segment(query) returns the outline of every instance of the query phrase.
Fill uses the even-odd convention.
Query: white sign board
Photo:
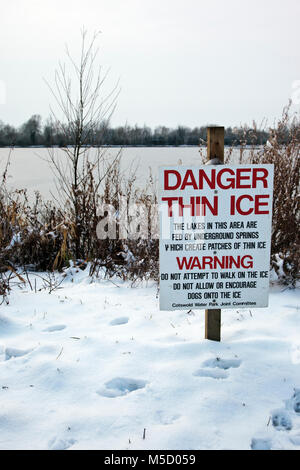
[[[268,301],[272,211],[273,177],[273,165],[223,165],[217,166],[210,165],[195,167],[161,167],[159,176],[160,184],[159,198],[160,216],[160,310],[247,308],[267,307]]]

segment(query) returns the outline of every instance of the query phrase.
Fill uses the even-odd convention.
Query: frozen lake
[[[54,181],[54,177],[47,161],[49,157],[47,148],[15,148],[11,154],[11,162],[8,173],[9,177],[8,180],[9,187],[16,189],[24,189],[26,188],[30,197],[34,194],[34,191],[38,191],[42,194],[44,198],[52,199],[51,194],[56,191]],[[141,147],[128,147],[122,149],[121,167],[125,176],[129,174],[131,170],[137,167],[137,185],[144,186],[149,176],[150,168],[154,177],[157,178],[159,165],[176,165],[181,163],[184,165],[199,165],[200,161],[199,147],[153,147],[149,148]],[[0,170],[2,174],[9,152],[9,148],[0,148]],[[112,161],[121,148],[105,148],[105,158]],[[58,148],[54,150],[62,160],[65,158],[64,152]],[[234,152],[234,160],[238,161],[240,150],[236,149]],[[206,149],[201,149],[204,153]],[[96,151],[92,149],[91,152]]]

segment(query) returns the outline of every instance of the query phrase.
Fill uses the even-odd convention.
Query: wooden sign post
[[[207,164],[219,165],[224,163],[224,127],[207,127]],[[221,309],[210,309],[205,311],[205,339],[216,341],[221,341]]]
[[[221,341],[221,309],[254,308],[265,308],[268,304],[269,278],[269,266],[271,238],[273,177],[274,165],[262,164],[224,165],[224,127],[209,127],[207,134],[207,166],[162,166],[159,171],[160,237],[160,309],[164,311],[179,310],[205,310],[205,338],[214,341]]]

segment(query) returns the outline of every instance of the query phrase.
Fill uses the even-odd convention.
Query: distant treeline
[[[94,128],[90,131],[89,140],[90,145],[129,146],[175,146],[186,145],[197,146],[206,141],[206,130],[207,126],[196,127],[192,129],[184,126],[178,126],[176,129],[163,126],[156,127],[154,130],[146,126],[143,127],[126,125],[113,128],[104,122],[99,128]],[[66,128],[53,122],[49,118],[43,125],[41,116],[37,115],[33,115],[30,119],[18,128],[5,124],[0,121],[0,147],[13,146],[25,147],[36,146],[58,146],[62,147],[73,144],[72,139],[72,132]],[[225,129],[225,145],[262,145],[266,143],[270,135],[269,131],[255,129],[247,127],[229,127]],[[287,141],[288,139],[288,129],[287,131]]]

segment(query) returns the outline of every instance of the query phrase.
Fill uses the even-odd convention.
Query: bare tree
[[[116,101],[119,91],[119,87],[117,83],[108,94],[104,95],[103,86],[109,72],[103,73],[101,66],[97,66],[97,62],[99,49],[96,45],[98,32],[89,41],[87,33],[84,29],[81,33],[81,49],[78,63],[73,59],[67,47],[66,52],[69,68],[64,64],[60,63],[55,73],[55,81],[54,86],[48,85],[59,109],[60,119],[57,112],[51,111],[57,133],[61,136],[62,149],[66,158],[62,158],[62,152],[54,148],[49,149],[49,161],[56,178],[56,184],[59,194],[58,200],[62,204],[70,204],[76,243],[75,251],[77,259],[83,256],[81,241],[86,216],[84,212],[90,201],[95,201],[101,184],[107,173],[118,159],[118,154],[113,160],[107,156],[106,151],[101,147],[103,134],[108,124],[116,105]]]

